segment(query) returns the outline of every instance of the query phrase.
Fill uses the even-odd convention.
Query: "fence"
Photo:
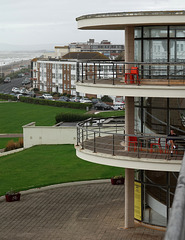
[[[185,146],[185,136],[171,137],[170,139],[173,141],[175,148],[172,148],[168,143],[168,136],[164,135],[155,135],[139,134],[141,135],[133,134],[125,134],[124,123],[124,118],[118,117],[113,117],[109,118],[104,118],[100,119],[96,118],[92,118],[77,124],[77,145],[81,145],[82,149],[86,149],[94,152],[105,153],[118,156],[122,155],[133,156],[139,158],[156,158],[165,159],[182,160],[184,152]]]
[[[166,85],[170,86],[171,85],[185,85],[185,63],[178,62],[169,62],[147,63],[116,61],[115,59],[114,61],[108,60],[99,61],[97,60],[95,61],[79,61],[77,65],[77,82],[85,83],[90,82],[94,84],[99,83],[109,83],[114,85],[121,81],[125,81],[125,73],[131,72],[131,67],[138,67],[139,81],[134,76],[133,79],[128,79],[127,84],[133,84],[142,85],[149,84]]]

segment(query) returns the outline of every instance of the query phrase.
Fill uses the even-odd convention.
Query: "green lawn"
[[[22,133],[23,129],[22,130],[22,126],[27,124],[31,122],[36,122],[36,126],[51,126],[55,124],[55,116],[59,113],[63,112],[64,113],[69,113],[69,112],[82,114],[86,112],[85,110],[76,109],[64,108],[48,106],[30,104],[26,103],[16,102],[8,102],[6,103],[1,103],[0,106],[1,117],[0,120],[0,133]],[[120,116],[124,115],[124,111],[113,111],[109,112],[102,112],[94,116],[97,117],[101,117]]]
[[[85,113],[86,111],[84,110],[65,108],[38,105],[16,102],[11,103],[7,102],[8,103],[1,103],[0,106],[1,117],[0,120],[0,133],[22,133],[22,126],[27,124],[31,122],[36,122],[37,127],[38,126],[51,126],[55,124],[55,118],[56,114],[63,112],[65,113],[69,112],[78,113]]]
[[[105,112],[107,111],[101,112],[95,115],[95,117],[103,117],[107,118],[105,117],[119,116],[125,116],[125,111],[123,110],[119,110],[121,111],[111,111]]]
[[[19,138],[0,138],[0,149],[2,149],[6,147],[7,143],[11,140],[15,141],[13,142],[18,142]]]
[[[29,189],[44,186],[60,183],[89,180],[96,179],[102,179],[111,178],[111,176],[119,175],[122,173],[124,176],[124,169],[120,168],[105,166],[84,161],[80,159],[76,156],[74,146],[72,145],[43,145],[41,146],[36,146],[18,153],[13,154],[5,156],[0,158],[0,180],[1,186],[0,191],[0,195],[4,195],[8,191],[12,189],[17,191]]]

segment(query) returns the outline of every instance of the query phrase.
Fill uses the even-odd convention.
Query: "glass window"
[[[173,62],[183,62],[185,59],[185,40],[170,40],[170,61]]]
[[[185,26],[171,26],[170,29],[170,37],[185,37]]]
[[[161,37],[159,38],[163,37],[167,37],[167,26],[160,26],[162,27],[158,26],[155,27],[153,26],[149,27],[144,27],[143,36],[145,38],[150,38]]]
[[[145,62],[167,62],[167,40],[144,40],[144,47],[143,51],[144,59]]]
[[[141,40],[135,40],[134,45],[135,45],[134,48],[134,58],[136,62],[141,62],[142,61],[141,56],[141,51],[142,53],[141,48]]]
[[[134,35],[135,38],[141,38],[141,27],[137,27],[139,28],[135,28]]]

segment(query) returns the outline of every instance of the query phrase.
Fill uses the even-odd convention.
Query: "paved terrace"
[[[4,197],[1,198],[0,204],[1,208],[0,221],[0,239],[3,240],[7,239],[22,240],[76,240],[128,240],[133,239],[141,240],[145,239],[156,240],[164,239],[165,232],[147,228],[136,223],[134,228],[124,230],[124,185],[111,185],[109,181],[94,181],[82,183],[78,183],[58,185],[57,187],[49,187],[41,189],[37,191],[28,191],[22,194],[20,202],[5,202]]]
[[[102,153],[118,156],[123,156],[138,157],[138,150],[137,148],[134,152],[134,146],[132,145],[131,144],[130,149],[128,152],[125,148],[125,143],[123,139],[123,136],[119,135],[114,135],[114,145],[113,142],[113,137],[111,136],[100,137],[96,137],[94,141],[94,139],[85,140],[83,145],[84,149],[87,149],[93,152]],[[150,148],[142,147],[142,149],[140,144],[139,146],[139,157],[142,158],[160,159],[167,160],[182,160],[184,152],[182,151],[174,152],[173,156],[170,155],[170,151],[169,150],[166,154],[164,149],[162,150],[162,154],[158,149],[153,151],[151,154]],[[95,146],[94,148],[94,143],[95,141]]]

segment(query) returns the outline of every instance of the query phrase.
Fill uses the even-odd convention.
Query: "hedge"
[[[21,102],[30,103],[34,104],[45,105],[59,107],[69,108],[78,109],[85,109],[86,111],[87,107],[89,110],[92,106],[92,104],[86,103],[67,102],[55,101],[43,99],[36,98],[26,97],[21,96],[20,99]]]
[[[92,105],[91,103],[85,103],[71,102],[67,102],[55,101],[43,99],[28,97],[20,96],[19,101],[21,102],[35,104],[51,106],[60,107],[68,108],[79,109],[85,109],[83,110],[91,109]],[[17,101],[17,97],[12,95],[6,94],[0,94],[0,99],[8,100]]]
[[[17,101],[17,97],[12,95],[0,93],[0,99],[6,100]]]
[[[92,114],[82,114],[66,113],[59,113],[61,114],[57,114],[55,118],[56,122],[56,123],[63,122],[77,122],[86,120],[86,119],[94,117],[94,115]]]

